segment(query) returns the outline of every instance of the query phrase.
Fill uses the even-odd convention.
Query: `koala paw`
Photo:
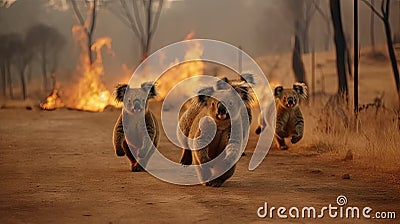
[[[292,135],[291,142],[293,144],[294,144],[298,142],[302,137],[303,136],[298,135],[294,135],[293,137]]]
[[[279,149],[282,150],[288,150],[288,146],[286,145],[282,145],[284,146],[279,146]]]
[[[220,187],[223,183],[223,181],[217,178],[217,179],[212,180],[207,182],[206,185],[207,186],[216,187]]]
[[[277,134],[280,138],[285,138],[289,137],[289,135],[286,131],[282,130],[280,131],[278,131]]]
[[[181,159],[180,160],[180,164],[184,166],[190,166],[192,163],[192,155],[190,150],[184,150],[184,154],[183,152]]]
[[[132,164],[131,167],[131,171],[134,172],[140,172],[144,171],[143,167],[138,163],[134,164]]]
[[[115,152],[118,157],[126,156],[125,155],[125,151],[124,153],[123,149],[116,149]]]

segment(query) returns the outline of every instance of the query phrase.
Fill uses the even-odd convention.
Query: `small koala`
[[[115,88],[115,99],[119,102],[123,102],[125,100],[122,112],[116,122],[113,133],[113,138],[114,148],[117,156],[127,156],[131,164],[131,171],[135,172],[139,172],[144,170],[140,163],[145,166],[154,151],[154,147],[157,147],[159,140],[159,129],[157,121],[154,115],[150,110],[148,104],[148,100],[153,98],[157,95],[155,87],[151,82],[142,83],[140,88],[131,88],[126,84],[118,84]],[[125,124],[128,128],[124,131],[122,120],[126,120]],[[125,138],[130,135],[129,139]],[[135,157],[131,154],[134,153]]]
[[[306,100],[308,95],[307,92],[307,86],[303,83],[295,83],[292,89],[285,89],[281,86],[277,86],[274,90],[274,94],[276,106],[276,120],[275,137],[278,143],[279,149],[285,150],[289,149],[285,142],[285,138],[291,137],[291,143],[294,144],[301,140],[303,136],[304,128],[304,121],[299,104],[301,99]],[[262,118],[259,126],[256,131],[257,134],[260,134],[264,127]],[[266,111],[270,110],[267,107]]]

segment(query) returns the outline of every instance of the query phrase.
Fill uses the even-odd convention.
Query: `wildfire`
[[[109,105],[118,106],[116,101],[113,100],[111,94],[107,89],[102,80],[104,73],[102,53],[103,48],[109,53],[114,54],[111,49],[111,38],[107,37],[99,38],[92,45],[90,49],[87,48],[87,38],[83,27],[75,25],[72,29],[73,37],[81,47],[79,62],[76,69],[79,79],[75,84],[63,90],[64,94],[60,97],[58,88],[54,88],[51,94],[46,98],[46,102],[40,105],[43,110],[53,110],[57,108],[65,106],[69,108],[86,111],[101,112]],[[175,66],[169,70],[158,80],[159,94],[162,100],[172,87],[186,78],[203,75],[205,66],[200,59],[203,54],[204,49],[200,42],[190,43],[184,56],[184,60],[193,60]],[[188,85],[187,90],[193,90],[199,87],[194,79],[193,83]],[[95,52],[95,57],[91,64],[88,55],[88,50]],[[195,32],[191,32],[184,38],[187,40],[193,38]],[[130,70],[127,66],[123,66],[124,70]],[[160,57],[160,63],[163,64],[163,59]],[[180,62],[177,58],[174,62]]]
[[[200,42],[195,42],[194,44],[188,45],[188,48],[184,56],[184,60],[194,60],[187,62],[183,63],[176,66],[167,71],[157,82],[160,83],[158,87],[160,96],[164,98],[166,94],[172,88],[179,82],[187,78],[192,77],[199,76],[204,73],[205,66],[202,60],[197,60],[203,55],[204,49]],[[195,90],[198,88],[198,84],[194,79],[192,85],[187,85],[188,90]],[[195,36],[193,31],[185,37],[185,41],[191,39]],[[180,61],[176,59],[175,63]]]
[[[48,111],[54,110],[58,108],[64,107],[64,103],[62,101],[60,97],[58,88],[54,88],[52,92],[46,99],[45,103],[41,103],[40,106],[41,109],[44,110],[50,110]]]
[[[85,47],[86,39],[83,28],[80,26],[74,26],[72,30],[74,37],[79,44],[81,44],[82,49],[78,66],[77,67],[77,71],[81,76],[73,90],[71,97],[68,101],[68,107],[80,110],[99,112],[102,112],[109,105],[116,105],[115,101],[111,99],[111,94],[107,89],[101,78],[104,74],[104,69],[101,50],[104,46],[112,55],[111,46],[111,38],[105,37],[97,39],[92,45],[90,50],[95,53],[95,59],[91,64],[88,55],[87,48]]]

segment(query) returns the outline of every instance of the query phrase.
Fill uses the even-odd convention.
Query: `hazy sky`
[[[253,56],[257,56],[279,52],[288,52],[291,47],[291,36],[293,32],[294,17],[299,13],[298,0],[191,0],[177,1],[166,0],[160,19],[159,25],[154,37],[151,50],[154,51],[171,43],[182,40],[189,32],[194,31],[197,38],[207,38],[221,40],[237,46],[241,45],[246,52]],[[71,33],[71,26],[77,22],[71,9],[66,11],[58,11],[45,6],[49,0],[19,0],[10,7],[0,9],[0,33],[18,32],[22,33],[35,23],[44,23],[56,27],[68,39],[68,44],[63,53],[62,59],[64,66],[74,68],[76,56],[78,52],[73,43]],[[112,13],[104,9],[98,12],[97,26],[95,32],[95,37],[110,36],[113,40],[113,49],[116,57],[105,58],[108,69],[119,71],[122,63],[132,66],[138,61],[139,56],[137,39],[130,30],[125,27]],[[310,39],[314,40],[317,49],[321,48],[327,36],[326,24],[320,15],[316,13],[310,28]],[[369,10],[360,2],[360,40],[362,44],[369,43]],[[345,32],[352,39],[352,1],[342,1],[342,9]],[[392,20],[393,32],[399,33],[399,2],[392,1]],[[384,42],[382,22],[376,19],[377,42]],[[321,8],[330,16],[327,6],[328,0],[319,0]],[[114,6],[118,9],[118,0]]]

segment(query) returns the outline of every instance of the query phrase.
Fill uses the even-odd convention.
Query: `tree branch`
[[[95,25],[96,21],[96,12],[97,4],[96,4],[98,0],[93,0],[92,10],[91,21],[89,33],[89,35],[92,35]]]
[[[362,0],[362,2],[368,6],[376,15],[376,16],[382,20],[384,20],[384,16],[378,12],[374,6],[369,2],[366,0]],[[383,6],[382,4],[381,7]],[[383,4],[383,1],[382,2]]]
[[[71,3],[73,7],[73,9],[78,20],[78,21],[83,28],[84,26],[85,21],[81,14],[79,9],[75,1],[76,0],[70,0]]]
[[[120,0],[120,3],[123,9],[124,14],[125,16],[125,20],[122,21],[126,23],[124,24],[127,25],[136,36],[136,37],[140,39],[140,35],[138,30],[135,24],[134,18],[131,15],[129,11],[128,6],[125,0]],[[124,18],[123,16],[120,17]]]
[[[156,13],[152,26],[152,28],[150,32],[151,34],[152,35],[156,29],[158,25],[158,23],[160,16],[163,4],[163,0],[160,0],[159,3]]]

